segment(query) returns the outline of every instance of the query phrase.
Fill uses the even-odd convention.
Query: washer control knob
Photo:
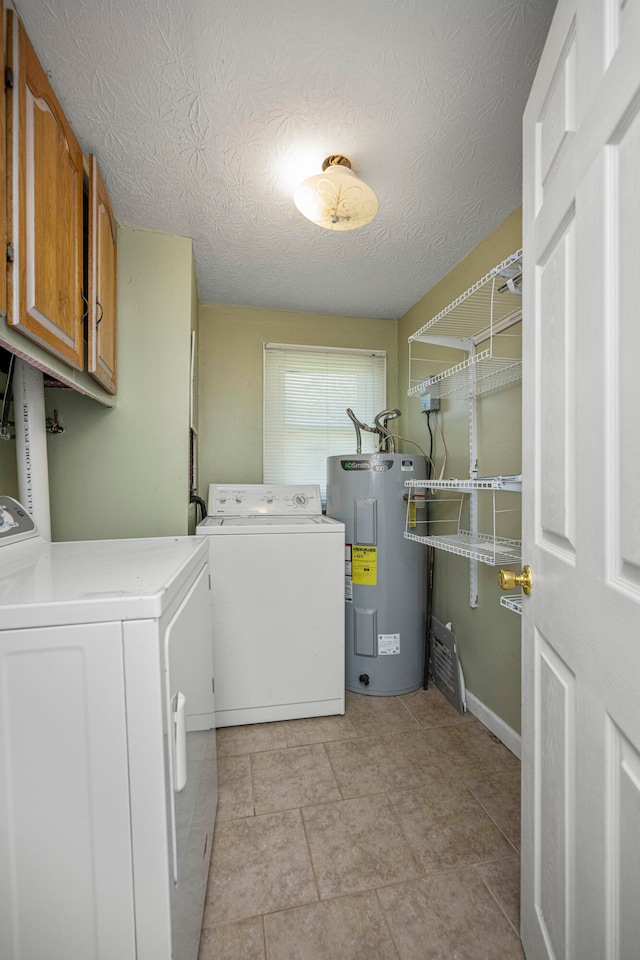
[[[238,495],[235,498],[235,502],[239,504],[241,504],[243,501],[243,497]]]
[[[308,500],[307,496],[301,493],[298,493],[293,496],[293,501],[295,505],[303,506],[307,504]]]

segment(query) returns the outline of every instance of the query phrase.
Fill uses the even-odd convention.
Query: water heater
[[[424,665],[426,608],[426,578],[425,547],[404,538],[407,513],[405,479],[427,479],[425,457],[391,453],[328,457],[327,515],[345,523],[345,611],[346,689],[369,695],[400,695],[416,690],[422,685]]]

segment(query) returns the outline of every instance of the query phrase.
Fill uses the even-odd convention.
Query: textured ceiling
[[[556,0],[234,0],[17,0],[16,8],[85,152],[97,154],[119,222],[193,238],[200,300],[391,319],[399,317],[521,202],[521,118]],[[335,152],[350,157],[355,171],[375,189],[381,205],[375,221],[357,231],[325,231],[304,219],[292,202],[296,182],[320,170],[323,158]]]

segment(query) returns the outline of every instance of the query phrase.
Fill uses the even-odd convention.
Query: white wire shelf
[[[505,490],[515,492],[521,492],[522,486],[522,475],[509,475],[505,476],[459,479],[427,480],[428,479],[406,480],[404,486],[408,488],[449,489],[458,490],[462,492],[470,492],[474,490]]]
[[[505,534],[520,531],[520,509],[521,475],[476,478],[437,480],[405,480],[405,487],[409,489],[405,537],[451,553],[490,565],[517,563],[521,556],[521,541]],[[411,503],[417,503],[424,508],[424,515],[420,517]],[[486,498],[481,510],[479,500],[480,496]],[[468,523],[465,517],[465,503],[468,509]]]
[[[518,309],[519,295],[519,286],[514,281],[516,276],[521,272],[522,250],[518,250],[496,266],[485,276],[409,337],[409,343],[425,339],[427,343],[434,336],[467,340],[475,338],[485,330],[498,325]],[[512,288],[506,284],[510,278],[512,282]]]
[[[492,566],[519,562],[521,558],[522,546],[520,540],[495,537],[491,535],[478,533],[474,534],[468,531],[460,530],[457,534],[436,536],[424,536],[406,531],[404,535],[406,539],[412,540],[429,545],[435,548],[484,563]]]
[[[521,318],[521,289],[522,251],[518,250],[495,267],[484,277],[408,338],[409,350],[409,376],[408,395],[413,396],[427,392],[437,384],[439,397],[444,398],[460,390],[466,390],[477,395],[496,389],[521,379],[521,359],[516,356],[497,355],[511,350],[504,349],[508,339],[513,343],[514,336],[503,332]],[[438,358],[438,351],[425,355],[424,350],[416,350],[413,345],[421,343],[437,347],[449,347],[466,353],[468,357],[452,365]]]
[[[462,390],[473,391],[477,396],[522,379],[522,361],[518,358],[493,357],[489,349],[472,356],[443,372],[416,382],[408,389],[408,396],[416,396],[429,391],[435,384],[439,384],[439,395],[442,399]]]
[[[522,616],[522,605],[523,601],[521,592],[516,594],[507,594],[500,597],[500,605]]]

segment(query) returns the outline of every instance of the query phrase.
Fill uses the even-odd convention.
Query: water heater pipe
[[[346,411],[347,414],[352,421],[356,432],[357,444],[357,448],[356,453],[359,454],[362,452],[361,443],[361,429],[364,427],[356,417],[351,408],[347,408]]]
[[[388,452],[395,453],[395,441],[386,425],[388,420],[392,420],[401,416],[401,411],[395,408],[393,409],[386,409],[377,414],[374,419],[378,432],[385,442]],[[383,423],[380,422],[382,419]]]
[[[14,375],[14,410],[19,499],[35,521],[39,533],[44,539],[51,540],[51,529],[48,466],[44,396],[44,379],[41,371],[17,358]]]

